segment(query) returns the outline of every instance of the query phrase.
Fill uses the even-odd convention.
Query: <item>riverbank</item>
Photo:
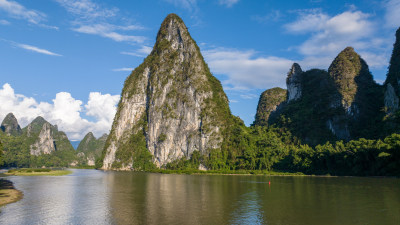
[[[42,169],[35,169],[26,168],[22,169],[13,169],[3,174],[17,176],[60,176],[67,175],[72,173],[72,171],[68,170],[63,170],[65,169],[60,170]]]
[[[18,201],[23,198],[23,193],[15,188],[12,182],[8,180],[1,178],[0,179],[0,207],[5,205],[8,204]]]

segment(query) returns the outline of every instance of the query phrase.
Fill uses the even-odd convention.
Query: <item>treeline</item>
[[[400,134],[393,134],[382,140],[368,140],[363,138],[345,143],[341,141],[333,143],[328,142],[322,145],[318,145],[314,147],[300,144],[299,140],[294,137],[287,131],[281,128],[256,126],[254,127],[237,126],[232,131],[231,140],[224,146],[220,149],[214,149],[207,154],[203,155],[198,152],[194,152],[189,160],[183,159],[167,164],[166,169],[180,170],[191,169],[198,169],[200,164],[211,170],[219,170],[230,171],[238,170],[261,171],[300,172],[305,174],[326,175],[380,176],[400,176]]]

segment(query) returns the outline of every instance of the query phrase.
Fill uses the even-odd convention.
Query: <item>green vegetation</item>
[[[4,150],[1,140],[0,141],[0,168],[4,163]]]
[[[20,135],[10,135],[0,130],[0,138],[3,148],[3,167],[15,167],[19,168],[26,167],[68,167],[70,163],[77,160],[76,153],[64,132],[58,131],[57,127],[50,125],[51,133],[54,139],[56,150],[50,154],[43,154],[36,156],[30,154],[30,146],[36,142],[44,124],[49,123],[40,116],[30,123],[27,127],[23,128]]]
[[[173,171],[181,173],[219,173],[236,174],[240,173],[251,174],[268,174],[285,173],[291,174],[296,173],[312,175],[343,175],[366,176],[400,176],[400,134],[393,134],[382,140],[368,140],[363,138],[345,143],[342,141],[338,141],[332,144],[330,142],[314,147],[299,144],[298,140],[291,136],[290,133],[273,127],[269,128],[256,126],[251,128],[237,129],[235,138],[233,143],[236,143],[236,151],[222,151],[214,150],[208,155],[201,155],[195,152],[189,160],[181,159],[171,163],[165,167],[166,171],[159,170],[158,172],[169,173]],[[197,171],[200,164],[204,165],[211,171]]]
[[[104,146],[107,139],[108,135],[104,134],[104,135],[97,139],[94,136],[92,132],[89,132],[83,139],[80,143],[76,151],[77,152],[78,160],[78,164],[81,166],[87,166],[88,164],[88,159],[96,161],[97,159],[101,157]]]
[[[24,168],[20,169],[15,169],[9,170],[6,174],[5,172],[6,175],[23,176],[58,176],[67,175],[72,173],[72,171],[68,170],[57,170],[47,169],[43,169],[35,168],[37,169],[31,168]]]
[[[280,104],[286,100],[287,91],[284,89],[277,87],[275,88],[269,89],[263,92],[260,97],[258,103],[256,116],[253,125],[264,126],[268,125],[268,121],[270,118],[271,113],[273,113],[276,111]],[[275,118],[271,118],[272,121]]]

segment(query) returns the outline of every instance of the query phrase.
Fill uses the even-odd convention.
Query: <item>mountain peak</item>
[[[162,23],[158,32],[155,46],[155,50],[159,51],[170,47],[175,50],[181,49],[185,46],[189,45],[190,42],[193,41],[190,35],[186,26],[180,17],[175,14],[169,14]]]
[[[352,104],[355,98],[356,92],[374,83],[373,78],[365,61],[355,52],[354,48],[350,47],[346,47],[344,50],[339,53],[330,66],[328,71],[330,76],[332,77],[339,92],[341,96],[341,105],[347,110]]]
[[[8,113],[10,114],[7,114],[3,121],[1,125],[1,130],[6,133],[12,135],[17,135],[21,134],[21,130],[20,125],[19,125],[17,120],[13,113]]]

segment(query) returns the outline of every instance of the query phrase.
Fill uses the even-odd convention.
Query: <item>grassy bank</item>
[[[9,170],[6,174],[5,172],[6,175],[23,176],[58,176],[67,175],[72,173],[72,171],[68,170],[61,170],[43,169],[38,169],[24,168],[22,169],[15,169]]]
[[[22,199],[23,195],[21,191],[15,189],[12,182],[8,180],[2,179],[0,179],[0,207],[5,205],[11,203],[15,202],[21,199]]]

